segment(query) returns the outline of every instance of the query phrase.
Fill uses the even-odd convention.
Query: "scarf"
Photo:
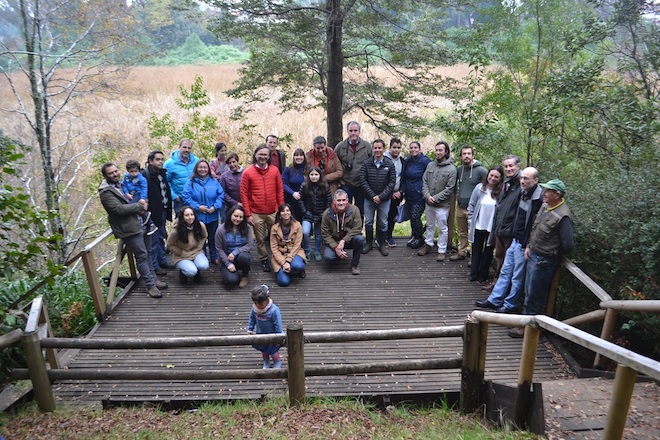
[[[253,303],[253,310],[258,314],[263,314],[268,311],[268,310],[272,305],[272,301],[269,297],[268,299],[268,302],[264,308],[262,309],[258,308],[255,303],[254,305]]]

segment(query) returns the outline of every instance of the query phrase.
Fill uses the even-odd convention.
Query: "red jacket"
[[[271,214],[275,213],[280,205],[284,203],[284,195],[283,182],[280,173],[276,167],[269,165],[265,170],[260,168],[253,164],[243,172],[240,189],[241,201],[245,210],[245,215],[250,217],[253,213],[260,214]]]

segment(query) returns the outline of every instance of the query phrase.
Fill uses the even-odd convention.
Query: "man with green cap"
[[[543,189],[543,203],[533,225],[529,241],[525,250],[525,258],[527,262],[525,285],[525,297],[522,315],[535,315],[544,313],[549,290],[554,276],[561,265],[563,256],[570,253],[574,249],[573,226],[572,214],[565,201],[566,188],[561,180],[555,179],[540,185]],[[513,328],[507,333],[512,337],[522,337],[524,333],[522,328]]]

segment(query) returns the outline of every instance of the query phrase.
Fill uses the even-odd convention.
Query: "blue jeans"
[[[525,299],[523,309],[523,315],[531,315],[544,314],[546,306],[547,299],[553,278],[560,266],[562,259],[560,256],[552,258],[545,257],[531,252],[527,264],[527,271],[525,281]]]
[[[276,277],[278,286],[285,287],[289,285],[291,281],[290,277],[291,273],[297,273],[303,271],[305,268],[305,263],[303,259],[299,255],[295,255],[290,264],[290,272],[286,273],[283,268],[278,271]]]
[[[373,230],[374,220],[377,211],[377,235],[387,233],[388,223],[388,218],[391,201],[389,200],[383,201],[379,204],[377,204],[371,200],[365,198],[364,203],[364,208],[365,230],[369,231]]]
[[[137,269],[144,281],[147,288],[150,288],[156,285],[156,277],[149,253],[149,249],[151,248],[151,237],[142,232],[137,234],[125,237],[121,240],[128,246],[129,246],[135,257]]]
[[[176,267],[182,271],[184,275],[188,277],[192,277],[196,275],[200,270],[209,270],[209,261],[203,252],[197,255],[193,260],[182,260],[177,263]]]
[[[219,259],[218,253],[215,244],[215,237],[216,231],[218,227],[218,221],[213,221],[215,222],[205,223],[208,234],[208,246],[205,244],[203,249],[205,254],[207,251],[207,246],[211,262]]]
[[[319,222],[315,222],[313,223],[307,220],[303,220],[302,224],[303,234],[303,241],[302,245],[304,250],[307,255],[310,255],[311,251],[310,242],[310,234],[313,227],[314,237],[314,243],[315,247],[314,251],[320,252],[322,246],[321,223]]]
[[[517,310],[523,298],[523,289],[525,281],[526,267],[526,261],[524,255],[524,249],[515,238],[506,252],[502,268],[498,279],[488,300],[490,302],[498,307],[503,306],[509,310]]]
[[[361,216],[364,220],[364,206],[365,196],[364,192],[360,186],[351,186],[346,184],[339,187],[347,193],[349,204],[353,199],[352,203],[356,205],[361,213]]]
[[[165,251],[166,229],[166,215],[163,211],[161,226],[158,227],[158,231],[151,236],[151,256],[154,269],[158,269],[167,265],[166,250]]]
[[[353,266],[358,266],[363,249],[366,242],[365,238],[361,235],[357,235],[350,241],[345,244],[345,249],[353,249],[351,264]],[[328,246],[325,246],[323,254],[323,259],[328,262],[333,262],[337,260],[337,255],[335,251]]]

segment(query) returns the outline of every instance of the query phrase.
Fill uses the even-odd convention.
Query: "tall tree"
[[[277,2],[258,0],[203,0],[220,12],[213,28],[217,36],[240,38],[245,41],[252,55],[236,87],[229,95],[255,102],[275,99],[285,110],[301,110],[321,106],[326,109],[328,142],[333,146],[343,138],[342,115],[356,109],[377,127],[389,132],[422,131],[422,108],[429,107],[430,97],[436,95],[444,80],[433,71],[434,66],[451,62],[450,54],[443,45],[441,23],[445,1],[421,0],[387,0],[376,2],[364,0],[285,0]]]
[[[23,143],[36,145],[40,154],[43,177],[43,190],[33,196],[37,204],[44,202],[51,215],[48,224],[50,235],[57,234],[63,238],[55,261],[63,263],[69,254],[70,244],[76,240],[67,231],[62,210],[63,192],[69,183],[71,168],[75,169],[80,153],[70,144],[77,134],[68,132],[69,126],[58,132],[57,123],[67,112],[75,116],[75,102],[79,97],[103,93],[113,93],[112,78],[126,71],[123,49],[139,47],[139,34],[125,2],[98,0],[8,0],[2,4],[2,20],[17,32],[0,40],[0,72],[8,83],[15,98],[14,104],[3,103],[3,111],[20,114],[27,122],[33,134],[32,140],[24,139]],[[67,152],[54,154],[58,147]]]

